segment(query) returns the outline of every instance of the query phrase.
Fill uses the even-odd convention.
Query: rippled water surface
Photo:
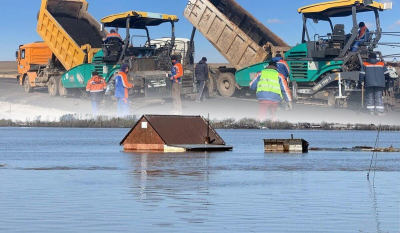
[[[308,140],[311,147],[333,147],[374,146],[376,132],[347,131],[272,131],[250,130],[218,130],[228,144],[234,146],[233,152],[213,153],[187,153],[179,154],[143,153],[139,154],[122,152],[119,143],[129,129],[63,129],[41,128],[0,128],[0,232],[221,232],[400,232],[400,153],[380,153],[377,158],[376,173],[372,172],[370,183],[366,178],[372,154],[368,152],[336,152],[312,151],[306,154],[264,154],[262,138],[288,138],[292,132],[296,137]],[[400,133],[381,132],[379,145],[400,147]]]

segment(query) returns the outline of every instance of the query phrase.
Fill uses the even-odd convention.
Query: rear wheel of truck
[[[68,94],[68,89],[66,89],[63,85],[62,81],[60,79],[59,83],[58,90],[61,97],[66,98]]]
[[[48,91],[51,97],[53,97],[57,96],[58,92],[58,88],[60,80],[60,78],[58,77],[51,77],[48,82]]]
[[[25,76],[24,81],[24,91],[27,93],[32,93],[33,91],[33,86],[32,88],[29,81],[29,77],[27,76]]]
[[[217,81],[217,89],[221,96],[226,97],[230,97],[234,94],[236,87],[236,82],[234,74],[230,73],[221,73]]]

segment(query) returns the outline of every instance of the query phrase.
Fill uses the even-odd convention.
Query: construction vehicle
[[[182,88],[181,94],[186,95],[194,93],[194,78],[193,76],[194,62],[193,58],[194,54],[194,48],[181,39],[177,41],[175,35],[175,23],[179,21],[177,15],[171,15],[134,11],[130,11],[105,17],[101,20],[102,26],[122,29],[126,29],[126,37],[122,48],[118,46],[118,42],[113,42],[105,47],[104,51],[109,50],[108,56],[104,54],[103,59],[107,61],[128,63],[130,68],[129,79],[134,85],[134,96],[144,96],[153,99],[161,99],[171,97],[172,83],[166,76],[166,72],[171,71],[172,65],[171,60],[171,56],[176,55],[182,62],[184,70],[184,75],[181,79]],[[149,28],[160,25],[168,22],[171,26],[171,37],[163,39],[161,44],[159,40],[152,40],[150,36]],[[131,38],[131,30],[138,32],[145,32],[145,42],[142,46],[134,47],[132,41],[134,36],[143,37],[139,35],[133,35]]]
[[[105,30],[101,30],[101,25],[87,12],[88,4],[85,0],[74,0],[70,1],[60,0],[42,0],[41,7],[37,17],[38,22],[37,27],[37,32],[43,39],[42,47],[51,51],[51,55],[45,63],[43,59],[41,64],[29,72],[20,75],[20,83],[24,85],[25,92],[32,92],[33,88],[40,87],[47,87],[50,95],[53,97],[57,95],[66,96],[71,88],[80,88],[85,87],[87,79],[90,79],[90,73],[96,66],[93,64],[96,60],[95,56],[102,48],[102,39],[106,34]],[[67,74],[69,78],[68,82],[61,81],[62,76]],[[99,64],[101,70],[108,64]],[[22,54],[21,46],[18,54]],[[34,63],[34,61],[26,61],[29,63]],[[72,73],[78,75],[70,75]],[[80,70],[80,72],[75,71]]]
[[[108,83],[119,70],[122,63],[130,63],[130,78],[136,86],[134,92],[147,98],[156,98],[166,96],[166,86],[170,83],[165,81],[165,71],[169,71],[172,65],[170,60],[174,45],[174,23],[178,21],[177,16],[133,11],[105,17],[102,24],[96,21],[88,12],[88,3],[84,0],[42,0],[41,8],[38,14],[38,20],[37,31],[44,41],[42,45],[46,45],[52,54],[48,62],[39,64],[38,69],[20,75],[20,83],[28,83],[24,91],[31,92],[34,87],[48,87],[50,96],[66,96],[70,93],[81,93],[84,97],[86,94],[85,89],[87,81],[91,78],[91,73],[96,70]],[[172,41],[156,49],[150,42],[142,47],[131,47],[129,29],[133,28],[142,29],[147,32],[147,42],[151,41],[148,32],[148,26],[158,26],[164,23],[172,23]],[[105,27],[127,28],[127,34],[123,46],[112,41],[107,44],[102,43],[107,34]],[[182,93],[193,91],[193,78],[187,78]],[[189,67],[186,76],[192,77]],[[19,50],[18,54],[22,54],[23,45]]]
[[[359,72],[362,64],[371,52],[377,53],[383,61],[383,56],[381,52],[375,50],[382,35],[382,30],[380,26],[379,12],[393,8],[391,3],[380,3],[369,0],[339,0],[315,4],[297,9],[303,18],[303,29],[301,43],[291,48],[285,52],[285,59],[288,63],[291,71],[290,79],[294,97],[300,102],[326,101],[330,105],[346,107],[349,97],[360,99],[362,88],[359,82]],[[240,32],[247,28],[250,32],[252,28],[259,29],[259,23],[246,24],[247,17],[235,17],[231,20],[229,16],[230,12],[236,12],[243,15],[243,9],[233,0],[190,0],[185,11],[185,16],[224,56],[237,70],[235,76],[234,84],[240,88],[247,88],[251,80],[263,69],[268,65],[270,56],[254,60],[245,67],[238,66],[240,59],[246,57],[241,53],[229,53],[230,49],[238,51],[251,51],[254,58],[257,50],[251,49],[246,40],[240,40],[246,36],[239,33],[235,33],[233,40],[224,35],[233,35],[224,32]],[[350,48],[354,43],[358,34],[358,26],[357,15],[362,12],[371,12],[376,22],[376,31],[370,31],[368,40],[361,44],[357,52],[351,52]],[[391,78],[386,80],[387,86],[384,93],[384,100],[388,107],[399,107],[400,103],[396,96],[399,92],[399,78],[395,72],[391,72]],[[310,20],[315,23],[322,21],[328,22],[330,34],[325,35],[311,35],[308,26]],[[351,34],[345,34],[343,24],[333,24],[332,19],[351,16],[352,22]],[[270,43],[276,43],[275,36],[272,32],[267,32],[270,37]],[[233,92],[219,92],[223,95],[230,96]],[[208,34],[215,31],[216,39]],[[212,25],[220,23],[219,28]],[[223,43],[227,49],[222,49]],[[235,45],[232,41],[238,41]]]
[[[16,59],[18,63],[18,72],[17,79],[21,85],[23,85],[26,92],[28,93],[32,92],[35,85],[34,78],[38,72],[40,70],[47,65],[48,61],[52,56],[52,52],[46,44],[42,42],[37,42],[35,43],[27,44],[19,46],[19,48],[16,53]]]
[[[190,0],[185,8],[184,15],[189,21],[224,57],[233,67],[221,67],[214,69],[216,72],[211,83],[216,84],[212,87],[209,87],[209,91],[217,89],[220,94],[225,97],[229,97],[233,95],[236,89],[241,89],[242,85],[235,80],[235,72],[244,68],[267,60],[279,53],[284,53],[290,49],[289,45],[271,31],[233,0]]]

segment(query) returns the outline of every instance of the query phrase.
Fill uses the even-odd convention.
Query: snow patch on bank
[[[27,105],[18,104],[6,102],[0,102],[0,119],[10,120],[15,121],[38,121],[36,120],[44,121],[48,121],[50,122],[55,121],[59,121],[62,116],[70,114],[74,115],[75,113],[67,111],[63,111],[52,108],[45,108]]]

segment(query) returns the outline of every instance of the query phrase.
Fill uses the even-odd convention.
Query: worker
[[[123,64],[120,71],[115,78],[115,96],[117,99],[118,117],[123,117],[129,115],[129,96],[128,89],[130,89],[134,87],[134,85],[128,82],[127,74],[129,70],[129,68],[127,64]]]
[[[122,37],[113,29],[111,29],[109,35],[108,33],[105,39],[104,38],[104,42],[106,45],[109,41],[110,42],[111,39],[116,38],[118,39],[121,44],[124,44]]]
[[[203,96],[203,101],[204,100],[205,100],[204,94],[204,90],[206,85],[206,81],[208,80],[209,76],[209,71],[207,63],[207,58],[205,57],[203,57],[196,66],[195,70],[195,74],[197,82],[199,89],[197,95],[196,102],[200,102]]]
[[[360,44],[367,41],[369,37],[369,30],[365,24],[364,22],[360,22],[359,25],[359,30],[358,35],[354,44],[352,48],[352,51],[355,52],[357,51]]]
[[[257,91],[257,97],[259,101],[259,110],[258,119],[263,122],[269,111],[270,118],[273,122],[277,120],[276,115],[276,111],[278,110],[279,104],[284,98],[289,103],[291,103],[292,98],[284,76],[277,71],[277,62],[271,61],[266,69],[260,72],[258,75],[250,84],[251,89]]]
[[[285,60],[283,59],[282,55],[278,53],[272,60],[273,61],[277,63],[277,71],[284,76],[284,77],[288,84],[290,81],[290,70],[289,66]],[[286,103],[284,103],[286,111],[287,110],[292,110],[292,106],[291,102],[289,103],[284,102]]]
[[[92,71],[92,78],[87,82],[86,91],[89,92],[90,100],[91,100],[92,110],[93,115],[97,116],[100,108],[101,101],[103,100],[103,96],[105,91],[107,87],[106,81],[101,76],[100,77],[98,72],[94,71],[93,73]]]
[[[172,96],[174,105],[174,109],[171,113],[175,115],[183,114],[182,113],[181,92],[181,79],[183,75],[183,68],[181,64],[178,60],[177,56],[173,55],[171,59],[173,66],[171,70],[171,74],[167,74],[167,77],[169,77],[172,83]]]
[[[277,71],[284,76],[288,83],[290,80],[290,70],[289,66],[282,56],[282,55],[278,53],[272,60],[273,61],[277,63]]]
[[[369,53],[369,59],[365,62],[364,62],[359,75],[359,80],[363,86],[366,90],[366,101],[367,109],[369,110],[370,114],[374,115],[376,110],[377,116],[384,116],[383,91],[386,84],[385,76],[389,78],[389,72],[384,62],[377,60],[377,55],[374,53]]]

